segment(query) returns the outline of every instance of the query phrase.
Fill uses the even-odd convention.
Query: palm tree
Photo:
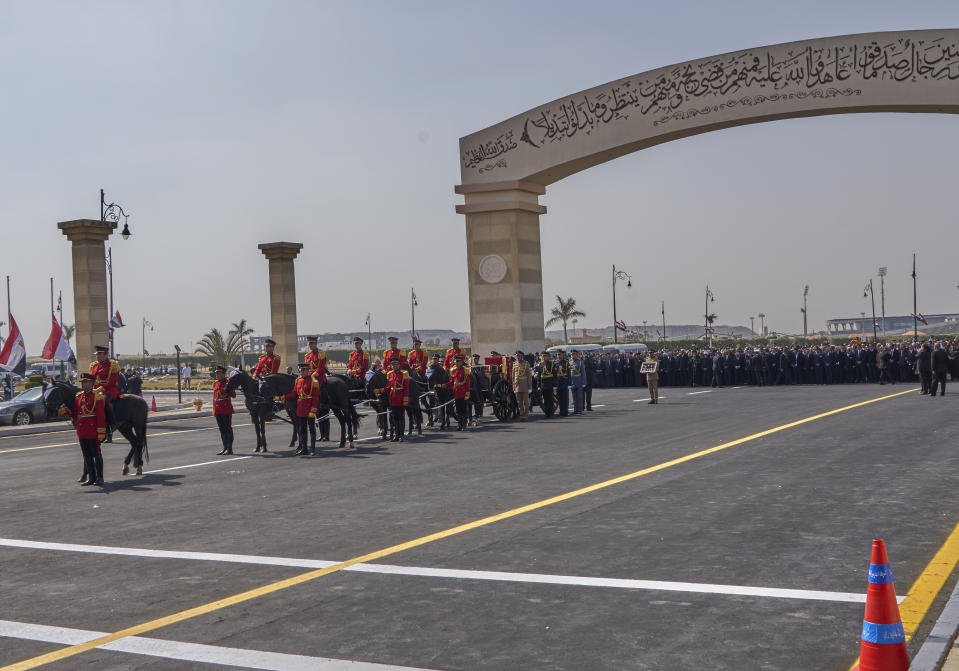
[[[708,326],[710,326],[714,323],[717,318],[717,313],[710,313],[705,315],[706,321]],[[706,338],[707,342],[711,344],[712,340],[711,334],[707,328]]]
[[[209,355],[218,365],[227,365],[230,361],[231,357],[236,353],[236,349],[230,349],[230,342],[224,338],[221,332],[216,328],[212,328],[200,339],[194,352]]]
[[[551,317],[546,323],[546,328],[562,321],[564,336],[564,342],[568,345],[568,338],[567,325],[568,321],[577,318],[582,318],[587,315],[583,312],[576,309],[576,300],[572,297],[565,299],[558,295],[556,296],[557,306],[551,309]]]
[[[62,326],[64,339],[69,343],[71,339],[75,332],[76,326],[73,324],[67,325],[65,324]]]
[[[239,349],[240,355],[240,364],[241,368],[245,368],[244,353],[245,349],[249,344],[248,336],[254,332],[254,329],[248,327],[246,319],[242,319],[238,322],[232,324],[232,328],[229,335],[237,340],[236,344]]]

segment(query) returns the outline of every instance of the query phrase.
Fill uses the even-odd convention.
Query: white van
[[[559,351],[564,351],[568,353],[574,351],[578,351],[582,353],[589,353],[602,352],[603,348],[600,344],[574,344],[572,345],[561,345],[548,348],[547,351],[553,354]]]

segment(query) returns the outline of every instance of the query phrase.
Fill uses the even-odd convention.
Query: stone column
[[[456,212],[466,215],[466,232],[472,350],[484,356],[493,350],[510,355],[518,348],[528,352],[541,351],[545,345],[539,216],[547,209],[538,203],[538,196],[545,193],[545,187],[535,183],[519,181],[476,185],[460,185],[455,188],[456,193],[465,195],[465,204],[456,206]]]
[[[116,222],[84,219],[57,223],[58,227],[72,244],[72,256],[75,334],[74,342],[79,371],[85,371],[89,362],[93,360],[94,345],[109,346],[107,282],[104,244],[117,226]]]
[[[294,265],[293,261],[303,247],[302,243],[277,242],[259,244],[258,247],[269,261],[269,275],[272,337],[277,343],[275,352],[281,356],[281,372],[285,372],[287,366],[292,366],[296,375],[299,358],[297,333],[296,298]]]

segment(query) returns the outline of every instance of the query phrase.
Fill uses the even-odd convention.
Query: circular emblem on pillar
[[[488,283],[498,283],[504,279],[507,273],[507,264],[504,258],[494,254],[485,256],[479,263],[478,269],[481,279]]]

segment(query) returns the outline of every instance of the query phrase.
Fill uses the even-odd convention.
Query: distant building
[[[864,333],[873,332],[873,324],[871,314],[864,317],[837,318],[827,320],[827,333],[831,335],[838,335]],[[883,319],[880,315],[876,317],[877,328],[881,333],[884,329],[887,333],[911,331],[914,327],[914,319],[911,314],[906,316],[887,316]],[[923,314],[929,326],[954,323],[959,329],[959,314],[952,313],[948,314]],[[927,326],[919,321],[919,330]]]

